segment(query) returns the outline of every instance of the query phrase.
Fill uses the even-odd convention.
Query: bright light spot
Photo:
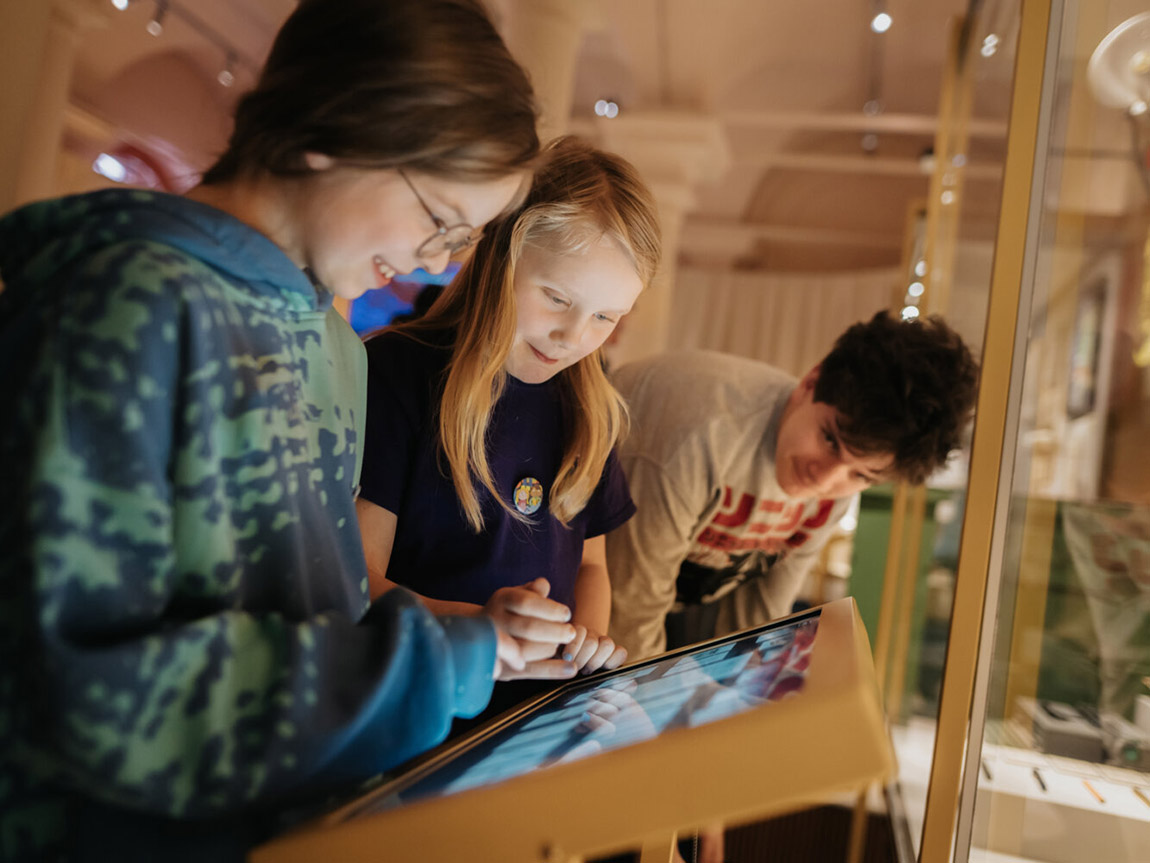
[[[882,103],[876,99],[870,99],[863,104],[863,113],[868,116],[876,116],[882,113]]]
[[[925,289],[923,283],[918,281],[915,281],[910,284],[907,291],[908,295],[915,298],[920,297],[923,295]]]
[[[129,4],[129,0],[111,0],[112,5],[118,10],[123,11],[127,9]]]
[[[862,136],[861,141],[861,148],[866,152],[871,153],[878,149],[879,143],[879,139],[877,134],[869,132]]]
[[[940,198],[942,205],[948,205],[952,204],[955,198],[954,192],[949,190],[941,192]]]
[[[911,305],[906,305],[901,311],[901,318],[905,321],[916,319],[920,313],[918,307]]]
[[[998,36],[992,33],[987,35],[984,39],[980,49],[981,56],[989,58],[996,53],[1000,41]]]
[[[1146,50],[1139,50],[1133,54],[1129,62],[1129,66],[1131,71],[1138,75],[1145,75],[1150,73],[1150,51]]]
[[[927,272],[927,266],[925,260],[921,259],[916,262],[914,269],[914,274],[920,278],[925,276]]]
[[[893,23],[892,18],[887,12],[880,12],[873,17],[870,26],[873,32],[878,33],[884,33],[888,31]]]
[[[934,512],[934,518],[937,524],[947,524],[953,522],[958,515],[958,506],[952,499],[942,499],[935,505]]]
[[[619,112],[619,106],[613,101],[601,99],[594,104],[594,111],[596,115],[608,118],[613,118],[617,116]]]
[[[235,79],[234,75],[230,70],[225,68],[219,72],[217,79],[220,84],[225,87],[231,87],[234,83]]]
[[[147,32],[153,36],[160,36],[163,31],[163,25],[159,20],[155,19],[149,21],[146,27]]]
[[[608,118],[613,118],[617,116],[619,112],[619,106],[613,101],[601,99],[594,104],[594,111],[596,115]]]
[[[848,533],[853,533],[857,528],[860,509],[860,496],[854,495],[851,500],[846,511],[840,520],[839,525],[840,529]]]
[[[115,182],[122,183],[127,179],[127,169],[124,164],[114,157],[106,153],[100,153],[94,161],[92,167],[93,171]]]
[[[954,167],[963,167],[966,163],[966,159],[965,154],[959,153],[952,156],[951,162]]]
[[[1142,100],[1138,100],[1131,104],[1128,110],[1131,116],[1140,116],[1146,113],[1148,109],[1148,105],[1146,101]]]

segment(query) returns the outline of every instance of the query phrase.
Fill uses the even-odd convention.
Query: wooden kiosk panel
[[[732,825],[820,803],[828,793],[857,790],[889,776],[893,764],[865,632],[852,599],[846,598],[754,629],[567,684],[508,717],[494,721],[343,808],[274,840],[253,852],[253,863],[386,860],[390,863],[485,863],[562,863],[636,847],[655,838],[717,820]],[[609,727],[591,728],[583,708],[596,698],[620,709]]]

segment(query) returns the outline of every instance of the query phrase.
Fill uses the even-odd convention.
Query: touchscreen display
[[[695,651],[681,652],[580,684],[568,684],[549,700],[426,773],[419,774],[369,799],[354,815],[376,812],[429,796],[444,795],[495,783],[521,774],[627,746],[676,728],[700,726],[801,692],[818,626],[818,611],[806,617]]]

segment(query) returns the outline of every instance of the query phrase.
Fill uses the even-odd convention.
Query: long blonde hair
[[[629,256],[645,289],[651,283],[660,257],[661,239],[655,205],[648,189],[629,162],[572,137],[563,137],[550,144],[523,205],[507,217],[490,225],[469,260],[424,318],[394,328],[420,341],[423,332],[454,328],[455,339],[438,409],[439,443],[465,516],[476,533],[484,527],[476,480],[516,519],[525,520],[496,490],[487,457],[486,442],[491,415],[506,385],[504,366],[516,334],[517,315],[514,282],[516,267],[525,245],[539,246],[567,255],[609,236]],[[565,525],[584,508],[598,484],[609,453],[628,428],[626,405],[605,375],[600,349],[557,374],[565,408],[572,422],[560,466],[550,492],[549,512]]]

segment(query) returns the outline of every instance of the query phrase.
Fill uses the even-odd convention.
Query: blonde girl
[[[534,676],[559,676],[574,667],[585,672],[620,665],[626,653],[606,636],[611,603],[603,536],[629,518],[635,510],[613,450],[628,425],[625,406],[605,375],[601,347],[653,277],[660,254],[660,235],[651,195],[627,161],[570,137],[552,143],[523,206],[510,217],[492,224],[453,283],[423,319],[386,330],[368,342],[369,388],[364,470],[357,508],[374,597],[400,584],[416,592],[436,613],[489,613],[519,640]],[[535,642],[542,624],[570,618],[577,635],[553,660],[554,646]]]

